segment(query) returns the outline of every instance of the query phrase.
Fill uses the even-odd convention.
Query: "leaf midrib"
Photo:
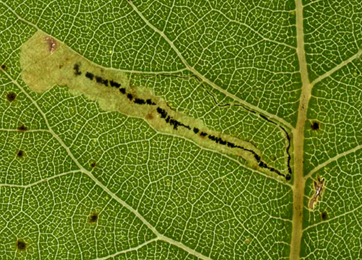
[[[298,112],[297,123],[296,128],[292,130],[293,134],[294,156],[294,171],[293,194],[293,206],[292,229],[292,236],[290,252],[290,259],[295,260],[300,258],[301,241],[302,235],[303,211],[303,204],[305,181],[303,174],[304,136],[305,125],[307,117],[308,105],[311,94],[312,86],[309,80],[304,43],[303,12],[303,5],[302,0],[295,0],[296,12],[297,51],[298,59],[302,82],[302,88]]]

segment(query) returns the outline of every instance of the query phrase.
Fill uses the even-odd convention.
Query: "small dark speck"
[[[16,94],[13,92],[9,92],[7,95],[7,99],[9,102],[13,102],[16,98]]]
[[[285,178],[288,182],[291,178],[291,175],[289,174],[287,174]]]
[[[321,219],[323,220],[327,220],[328,219],[328,215],[326,211],[323,211],[321,214]]]
[[[94,223],[97,222],[98,218],[98,214],[96,213],[92,213],[89,217],[89,221],[90,223]]]
[[[96,167],[96,163],[94,162],[92,162],[91,165],[92,168]]]
[[[17,157],[19,157],[20,158],[24,156],[24,152],[21,150],[20,149],[17,153]]]
[[[207,134],[208,133],[202,132],[200,134],[201,137],[205,137]]]
[[[311,123],[311,129],[314,130],[319,130],[320,126],[319,127],[319,123],[314,121],[314,122]]]
[[[24,241],[20,240],[18,240],[16,244],[17,248],[22,251],[26,250],[26,243]]]
[[[18,130],[22,132],[23,132],[27,131],[27,127],[26,127],[23,125],[22,125],[18,127]]]
[[[5,70],[7,69],[7,66],[4,64],[2,64],[1,67],[4,71]]]

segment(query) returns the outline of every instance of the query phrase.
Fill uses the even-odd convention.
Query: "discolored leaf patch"
[[[311,124],[311,129],[314,131],[316,131],[320,129],[320,126],[318,122],[317,121],[313,121]]]
[[[194,141],[203,147],[242,157],[250,166],[269,174],[276,174],[286,180],[290,180],[290,175],[286,177],[288,169],[277,169],[272,167],[263,159],[261,151],[250,142],[212,130],[205,126],[202,120],[190,117],[175,110],[162,98],[157,96],[148,89],[130,82],[130,75],[124,72],[103,68],[91,62],[75,52],[63,43],[57,42],[49,36],[39,31],[22,46],[20,61],[22,69],[22,78],[29,88],[37,92],[42,92],[56,85],[67,86],[71,94],[82,94],[91,100],[97,101],[102,109],[109,111],[117,111],[123,114],[144,119],[155,129],[161,132],[185,137]],[[49,40],[44,42],[44,38]]]
[[[18,158],[20,158],[24,157],[24,151],[20,150],[18,150],[17,155]]]
[[[99,214],[95,212],[91,213],[88,219],[89,223],[91,224],[95,224],[97,222],[99,218]]]
[[[25,241],[20,239],[18,240],[17,240],[16,244],[16,248],[20,251],[25,251],[27,249],[27,245]]]
[[[324,221],[328,219],[328,213],[326,211],[322,211],[324,212],[321,212],[321,219]]]
[[[18,128],[18,129],[20,132],[24,132],[28,130],[26,126],[22,125],[21,124]]]
[[[7,100],[10,102],[14,102],[17,96],[16,93],[12,92],[9,92],[6,96]]]

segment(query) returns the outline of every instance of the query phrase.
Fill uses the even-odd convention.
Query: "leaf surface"
[[[361,5],[356,1],[233,1],[29,1],[0,1],[0,116],[0,255],[5,259],[321,259],[361,259],[362,188],[361,173],[362,50]]]

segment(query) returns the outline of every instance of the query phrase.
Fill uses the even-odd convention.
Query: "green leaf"
[[[362,103],[362,5],[357,1],[190,1],[49,1],[11,0],[0,3],[0,251],[1,259],[325,259],[360,259],[362,252],[361,224],[362,220],[362,131],[361,119]]]

